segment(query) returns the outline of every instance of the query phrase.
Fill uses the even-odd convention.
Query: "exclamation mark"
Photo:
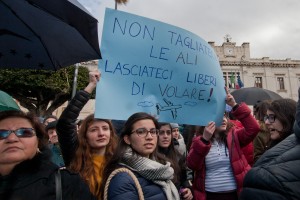
[[[210,94],[208,99],[207,102],[210,102],[210,98],[211,98],[213,92],[213,88],[210,89]]]

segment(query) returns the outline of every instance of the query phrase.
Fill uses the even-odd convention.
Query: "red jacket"
[[[250,142],[249,144],[243,147],[242,146],[242,150],[247,160],[249,165],[252,167],[254,163],[254,147],[253,142]],[[229,120],[234,124],[236,124],[234,125],[238,127],[236,128],[243,128],[243,126],[241,122],[237,120]]]
[[[243,124],[244,128],[239,129],[235,128],[230,129],[227,136],[227,142],[229,153],[230,158],[233,171],[237,185],[237,190],[239,194],[242,188],[244,176],[251,168],[248,163],[241,149],[241,147],[245,146],[251,142],[255,138],[258,133],[260,129],[258,124],[254,117],[251,115],[251,111],[246,104],[242,103],[236,110],[231,113]],[[195,174],[193,183],[194,199],[197,200],[206,200],[205,189],[205,158],[209,151],[212,143],[206,144],[200,139],[203,136],[199,136],[194,138],[187,158],[187,164],[189,168],[193,170]]]

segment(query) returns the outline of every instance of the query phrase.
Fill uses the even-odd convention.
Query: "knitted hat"
[[[179,128],[179,127],[178,123],[170,123],[171,126],[173,130],[173,128],[178,128]]]
[[[48,124],[45,128],[46,130],[46,132],[50,129],[55,129],[56,127],[57,121],[53,121],[49,123]]]

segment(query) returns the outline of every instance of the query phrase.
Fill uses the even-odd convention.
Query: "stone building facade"
[[[291,98],[297,101],[298,99],[298,89],[300,85],[300,60],[291,60],[289,57],[284,60],[274,59],[270,59],[269,57],[257,58],[250,58],[250,43],[244,43],[240,46],[237,46],[235,42],[231,42],[228,38],[221,46],[216,46],[214,42],[208,42],[214,49],[219,59],[225,82],[226,85],[231,88],[234,89],[236,85],[230,83],[232,76],[237,84],[237,79],[238,74],[245,87],[259,87],[273,91],[277,93],[281,96],[285,98]]]

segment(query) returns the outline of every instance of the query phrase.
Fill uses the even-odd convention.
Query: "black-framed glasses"
[[[159,136],[161,136],[165,135],[165,134],[169,136],[170,134],[171,136],[172,131],[170,130],[159,130]]]
[[[264,117],[264,121],[268,120],[270,124],[271,123],[275,123],[274,122],[276,118],[277,117],[273,114],[269,114],[271,115],[265,115]]]
[[[159,130],[155,128],[153,128],[149,130],[148,130],[145,128],[139,128],[133,131],[132,132],[132,133],[136,132],[139,137],[146,137],[148,134],[149,132],[152,137],[157,137],[158,133],[159,135]]]
[[[12,133],[14,133],[17,137],[21,138],[32,137],[36,135],[36,133],[34,129],[32,128],[19,128],[21,129],[13,130],[0,130],[0,140],[5,139]]]

